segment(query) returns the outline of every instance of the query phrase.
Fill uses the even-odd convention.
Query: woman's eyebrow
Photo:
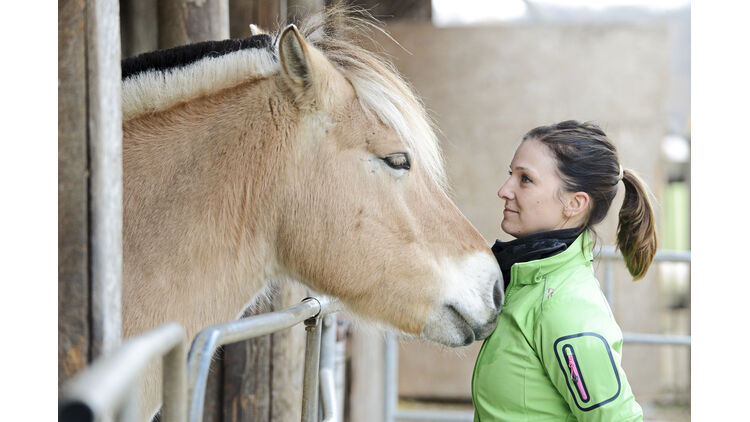
[[[534,173],[534,171],[529,168],[522,166],[516,166],[515,168],[511,168],[511,170],[519,170],[526,171],[532,173]]]

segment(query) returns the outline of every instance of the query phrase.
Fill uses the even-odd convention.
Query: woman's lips
[[[503,212],[505,213],[503,214],[512,213],[517,213],[519,212],[506,208],[505,208]]]

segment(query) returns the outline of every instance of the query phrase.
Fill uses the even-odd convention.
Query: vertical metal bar
[[[90,169],[90,236],[92,324],[91,358],[109,353],[120,344],[121,336],[122,223],[122,131],[121,106],[119,4],[117,0],[88,0],[87,67],[89,95],[89,118],[88,122]]]
[[[318,374],[320,353],[321,335],[321,318],[316,316],[305,321],[306,339],[306,343],[303,386],[302,422],[316,422],[318,418]]]
[[[187,412],[187,381],[186,352],[186,342],[183,340],[168,352],[163,358],[162,368],[163,380],[162,420],[165,422],[182,422],[186,420]]]
[[[608,304],[614,313],[614,276],[613,261],[610,259],[604,259],[605,269],[605,294]]]
[[[337,412],[336,391],[335,379],[336,337],[337,319],[335,314],[328,314],[323,317],[320,356],[319,376],[320,380],[320,400],[322,412],[322,422],[338,422],[340,418]]]
[[[335,359],[335,375],[336,395],[337,411],[341,421],[345,419],[344,411],[346,380],[346,350],[348,327],[348,323],[341,321],[337,321],[336,334]]]
[[[131,388],[126,397],[121,409],[119,410],[118,414],[115,418],[109,420],[115,420],[121,422],[136,422],[138,418],[138,410],[140,407],[138,396],[138,388]]]
[[[384,422],[394,422],[395,415],[397,407],[398,396],[397,387],[398,361],[398,341],[394,333],[388,331],[385,336],[384,346],[385,350],[384,365],[385,369],[384,390],[384,409],[383,414]]]

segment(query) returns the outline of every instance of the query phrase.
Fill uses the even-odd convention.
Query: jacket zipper
[[[589,397],[587,391],[584,385],[582,380],[573,348],[570,344],[566,344],[563,348],[563,352],[566,358],[568,366],[570,370],[571,376],[571,380],[575,386],[583,402],[589,402]]]

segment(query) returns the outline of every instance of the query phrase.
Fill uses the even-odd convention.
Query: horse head
[[[424,110],[404,81],[384,62],[365,51],[333,42],[308,42],[296,27],[290,24],[277,39],[280,68],[275,81],[289,102],[288,113],[295,113],[288,135],[295,157],[283,169],[284,186],[278,218],[277,258],[284,272],[323,293],[336,296],[357,313],[387,323],[407,333],[452,346],[465,345],[490,335],[503,299],[503,284],[498,265],[485,240],[445,194],[442,162],[435,135]]]

